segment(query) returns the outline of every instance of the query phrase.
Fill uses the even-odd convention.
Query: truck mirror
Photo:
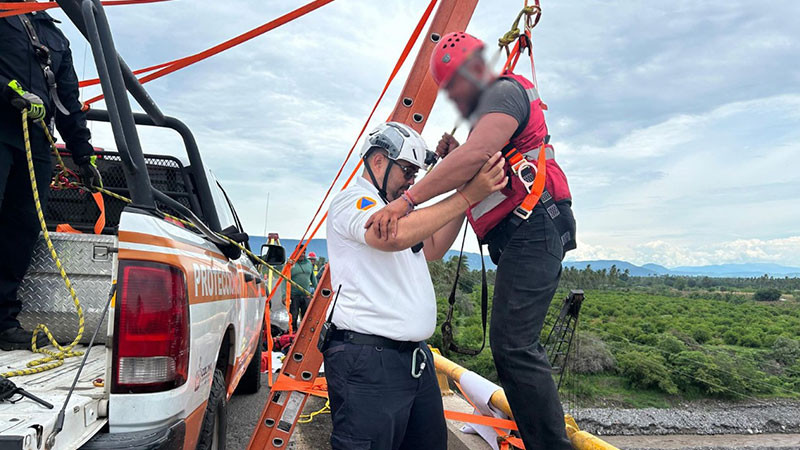
[[[264,244],[261,248],[261,257],[267,264],[272,265],[281,265],[285,264],[286,260],[286,253],[284,247],[279,245],[269,244]]]

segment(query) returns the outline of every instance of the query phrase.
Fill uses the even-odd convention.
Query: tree
[[[781,291],[775,288],[768,288],[764,289],[758,289],[754,295],[754,300],[759,301],[776,301],[780,299],[781,295]]]

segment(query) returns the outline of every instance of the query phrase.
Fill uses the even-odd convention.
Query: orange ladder
[[[316,379],[322,363],[322,356],[317,347],[320,327],[326,319],[326,312],[334,294],[330,280],[330,267],[325,272],[311,301],[308,310],[299,327],[293,344],[285,360],[277,381],[273,386],[248,446],[248,450],[285,449]],[[395,107],[388,120],[406,123],[421,133],[436,99],[438,88],[429,73],[429,61],[434,47],[442,36],[450,32],[465,30],[479,0],[441,0]]]

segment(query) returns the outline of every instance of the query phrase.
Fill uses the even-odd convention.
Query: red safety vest
[[[511,182],[509,186],[490,195],[482,201],[472,206],[467,212],[467,217],[477,236],[481,239],[493,228],[518,206],[522,203],[528,192],[523,184],[511,171],[510,165],[506,161],[505,168]],[[535,165],[537,160],[540,148],[548,132],[538,92],[532,82],[522,76],[508,72],[500,77],[515,81],[522,86],[530,101],[530,112],[526,126],[517,136],[511,138],[510,144],[520,151],[524,157]],[[567,178],[554,159],[554,151],[552,145],[546,145],[546,172],[545,187],[556,202],[571,198]]]

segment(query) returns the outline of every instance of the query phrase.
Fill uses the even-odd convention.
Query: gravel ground
[[[800,402],[778,401],[744,404],[706,403],[685,405],[687,407],[662,409],[653,408],[639,409],[599,408],[582,409],[576,414],[580,428],[596,435],[644,435],[697,434],[702,435],[721,434],[800,433]]]
[[[659,436],[603,436],[604,440],[622,450],[728,450],[732,449],[741,450],[795,450],[800,448],[800,435],[794,434],[764,434],[762,435],[681,435]]]
[[[754,404],[731,404],[719,402],[694,403],[666,409],[649,408],[645,409],[593,408],[577,410],[575,414],[581,429],[602,437],[623,450],[679,449],[704,450],[742,449],[755,450],[800,449],[800,436],[787,433],[800,433],[800,402],[780,401],[771,401]],[[244,450],[268,396],[266,385],[257,395],[234,396],[229,403],[227,435],[227,449],[232,450]],[[330,415],[321,415],[309,424],[298,425],[287,450],[316,450],[329,448]],[[306,405],[305,412],[315,411],[324,404],[324,400],[311,398]],[[729,436],[709,436],[722,434]]]

